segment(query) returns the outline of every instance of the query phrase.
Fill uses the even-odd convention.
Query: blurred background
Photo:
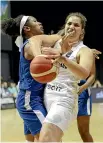
[[[84,40],[84,44],[85,44],[91,48],[99,50],[102,52],[103,50],[103,2],[101,1],[1,1],[1,12],[0,14],[1,20],[6,19],[12,17],[14,18],[21,14],[34,16],[35,17],[43,24],[45,32],[45,34],[56,33],[64,24],[65,19],[67,15],[71,12],[80,12],[86,16],[87,20],[86,32]],[[14,43],[15,39],[1,33],[1,80],[0,95],[1,116],[2,129],[1,132],[1,141],[26,141],[24,140],[23,131],[23,126],[22,121],[16,111],[15,106],[15,102],[18,91],[18,83],[19,57],[19,53],[18,49]],[[96,79],[94,83],[91,88],[91,91],[93,103],[93,114],[91,118],[91,131],[96,141],[103,141],[102,133],[103,131],[103,53],[98,61],[97,59],[96,62]],[[70,131],[66,132],[65,136],[64,137],[64,141],[81,141],[80,137],[77,130],[76,122],[70,127]],[[9,127],[11,131],[8,134],[8,129]],[[77,134],[74,135],[74,130]],[[15,132],[18,131],[18,134]],[[75,135],[75,140],[74,138]]]

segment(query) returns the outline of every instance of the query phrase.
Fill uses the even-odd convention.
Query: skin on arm
[[[80,85],[79,94],[83,92],[83,90],[87,89],[87,88],[93,84],[95,80],[96,70],[95,65],[95,59],[97,59],[99,59],[99,55],[103,53],[102,52],[96,49],[91,49],[93,53],[94,57],[95,58],[94,61],[90,75],[86,81],[86,83],[81,86]]]
[[[89,76],[92,66],[93,62],[94,58],[93,60],[93,55],[92,51],[88,48],[81,48],[84,49],[79,51],[81,51],[80,54],[80,59],[79,64],[75,63],[76,62],[71,61],[64,57],[61,57],[60,60],[79,78],[80,79],[85,79]],[[54,45],[56,41],[57,41],[62,37],[56,34],[53,35],[45,35],[33,36],[33,37],[29,39],[30,48],[27,48],[31,50],[27,53],[31,53],[31,55],[35,57],[36,56],[41,54],[42,45],[43,46],[49,47]],[[88,54],[88,59],[87,57]],[[56,57],[51,57],[54,58]],[[90,59],[92,60],[89,60]]]
[[[93,53],[91,49],[87,48],[83,47],[85,48],[80,49],[79,53],[78,51],[79,59],[77,63],[73,61],[72,61],[67,58],[63,56],[61,56],[60,51],[56,49],[55,50],[51,48],[47,49],[49,48],[44,48],[42,49],[43,53],[43,54],[47,54],[48,56],[48,58],[52,58],[56,59],[55,61],[59,60],[57,61],[64,63],[67,68],[70,68],[68,69],[72,71],[71,72],[75,74],[79,79],[86,79],[90,74],[94,60],[94,58]]]
[[[73,73],[80,79],[86,79],[90,74],[92,66],[94,61],[93,52],[88,48],[84,48],[86,47],[82,48],[79,52],[79,58],[80,56],[79,61],[79,63],[75,63],[75,62],[70,60],[65,57],[61,56],[60,59],[60,61],[66,65],[66,67],[70,69],[72,73]]]
[[[95,69],[95,60],[94,60],[92,68],[90,75],[86,81],[86,83],[81,86],[80,85],[79,91],[79,95],[81,93],[90,86],[94,83],[95,79],[96,70]]]
[[[52,35],[42,35],[34,36],[29,39],[29,42],[31,53],[34,57],[41,54],[42,45],[43,46],[50,47],[54,45],[54,44],[62,37],[56,34]]]

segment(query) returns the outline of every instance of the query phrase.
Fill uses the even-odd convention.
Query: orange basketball
[[[32,77],[37,81],[41,83],[46,83],[51,81],[55,79],[58,73],[59,69],[59,64],[57,62],[53,64],[52,61],[53,60],[48,59],[43,56],[39,56],[35,57],[31,62],[30,67],[30,72]]]

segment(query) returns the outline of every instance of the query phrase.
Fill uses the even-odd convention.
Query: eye
[[[37,19],[35,18],[33,18],[33,22],[37,22]]]
[[[75,27],[79,27],[79,24],[77,23],[74,24]]]
[[[72,23],[73,22],[70,22],[66,24],[70,26]]]
[[[34,20],[34,22],[37,22],[37,20]]]

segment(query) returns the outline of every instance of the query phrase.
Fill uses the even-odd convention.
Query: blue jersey
[[[86,83],[86,80],[79,80],[81,81],[77,84],[80,86],[81,86]]]
[[[20,115],[24,122],[24,133],[26,134],[30,134],[35,135],[40,132],[42,125],[44,119],[47,114],[47,112],[44,105],[43,100],[44,94],[44,90],[45,84],[38,83],[38,82],[33,79],[30,73],[30,66],[31,60],[29,60],[25,59],[24,54],[24,46],[28,43],[28,39],[27,41],[25,41],[25,42],[21,48],[20,59],[19,76],[19,91],[16,102],[16,107]]]
[[[34,90],[38,90],[43,87],[44,87],[44,84],[39,83],[33,79],[30,73],[30,66],[31,60],[29,60],[25,59],[24,54],[24,47],[28,42],[28,40],[26,40],[21,48],[20,58],[19,69],[19,83],[20,81],[19,85],[19,89],[22,90],[28,90],[33,91]]]

